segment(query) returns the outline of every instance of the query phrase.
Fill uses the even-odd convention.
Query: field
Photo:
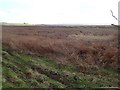
[[[31,88],[37,87],[42,88],[71,88],[80,87],[78,88],[87,87],[95,88],[102,87],[118,87],[118,81],[119,72],[117,71],[118,65],[118,56],[119,58],[118,49],[118,28],[117,28],[113,26],[54,26],[50,25],[30,26],[11,26],[7,25],[9,26],[3,26],[2,29],[3,48],[2,52],[3,56],[2,64],[3,66],[3,88],[12,87],[17,87],[22,88],[20,87]]]

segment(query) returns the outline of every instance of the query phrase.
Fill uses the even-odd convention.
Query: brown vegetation
[[[11,48],[20,52],[25,52],[23,53],[39,56],[45,56],[50,58],[54,60],[59,63],[63,64],[67,64],[72,63],[78,65],[80,69],[83,69],[83,71],[87,69],[91,69],[96,68],[103,67],[107,68],[112,67],[117,68],[118,52],[118,42],[117,28],[109,26],[107,27],[103,26],[89,27],[91,26],[72,27],[67,27],[47,26],[26,26],[22,27],[16,26],[3,26],[3,45],[7,46]]]

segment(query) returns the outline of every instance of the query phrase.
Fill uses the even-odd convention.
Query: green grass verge
[[[58,64],[53,60],[51,60],[46,57],[38,57],[27,55],[22,53],[18,53],[15,51],[9,48],[5,47],[3,47],[2,53],[3,57],[2,62],[3,76],[2,78],[3,88],[9,88],[7,87],[18,88],[77,88],[75,87],[81,88],[85,87],[89,88],[108,87],[112,87],[117,86],[119,73],[118,72],[111,69],[106,69],[102,68],[96,71],[94,71],[88,74],[83,73],[76,70],[76,65],[62,65]]]

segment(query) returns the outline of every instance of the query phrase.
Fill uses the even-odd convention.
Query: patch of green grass
[[[90,88],[105,87],[109,87],[114,86],[117,84],[118,80],[117,78],[119,75],[115,70],[114,72],[111,68],[110,70],[106,69],[103,68],[95,71],[90,71],[92,72],[88,74],[77,71],[76,70],[77,66],[75,65],[70,64],[68,65],[57,64],[54,60],[50,60],[49,58],[45,57],[36,57],[22,53],[18,53],[15,51],[7,47],[3,47],[2,54],[3,54],[3,58],[2,62],[3,66],[3,88],[9,87],[13,87],[33,88],[39,87],[40,88],[62,88],[69,87],[67,88],[86,87]]]

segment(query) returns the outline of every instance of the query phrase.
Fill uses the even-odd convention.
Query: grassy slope
[[[100,69],[96,71],[93,70],[93,71],[86,74],[81,72],[78,72],[77,70],[77,66],[73,65],[63,65],[55,63],[54,61],[44,57],[34,57],[29,55],[23,54],[18,53],[8,48],[4,47],[2,52],[3,56],[2,62],[3,68],[3,88],[11,87],[28,88],[32,88],[36,87],[43,88],[49,88],[49,87],[53,88],[57,88],[74,87],[103,87],[116,86],[118,81],[117,76],[118,78],[118,73],[112,70]]]

